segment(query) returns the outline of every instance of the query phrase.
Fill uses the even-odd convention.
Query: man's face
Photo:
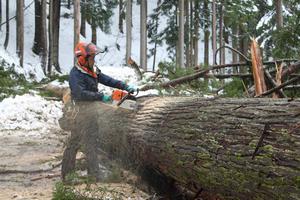
[[[91,70],[93,68],[95,61],[95,55],[92,55],[88,57],[87,66],[88,64],[87,68],[88,66]]]

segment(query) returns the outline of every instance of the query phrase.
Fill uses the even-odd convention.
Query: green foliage
[[[191,68],[182,68],[176,67],[176,64],[171,62],[162,62],[158,64],[159,69],[160,73],[164,74],[166,76],[171,80],[184,76],[192,74],[195,71]]]
[[[91,25],[95,26],[100,27],[101,30],[106,33],[110,33],[110,26],[111,24],[110,19],[113,15],[113,9],[118,5],[118,1],[116,0],[90,0],[85,2],[82,6],[83,12],[81,13],[85,14],[87,20]]]
[[[225,85],[224,92],[224,96],[227,97],[243,97],[244,88],[242,80],[238,78],[234,78],[231,82]]]
[[[221,87],[221,83],[219,80],[213,79],[210,80],[202,78],[200,78],[187,82],[189,83],[176,85],[176,87],[174,88],[164,90],[169,94],[174,95],[196,95],[201,96],[204,94],[210,94],[216,89],[220,87]],[[160,73],[165,77],[171,80],[173,80],[181,77],[190,75],[195,73],[195,72],[193,68],[180,68],[176,67],[176,64],[171,62],[162,62],[158,65]],[[158,88],[159,89],[162,94],[163,90]]]
[[[25,79],[24,75],[21,75],[15,72],[14,67],[15,66],[8,66],[8,65],[3,59],[0,63],[0,100],[1,100],[10,96],[21,95],[25,93],[29,92],[30,89],[34,88],[35,84],[36,83],[30,83]]]
[[[52,200],[80,200],[82,199],[78,199],[75,194],[72,188],[73,187],[69,187],[65,186],[62,182],[58,182],[55,184],[55,188],[53,192],[53,196]]]
[[[109,199],[120,200],[124,199],[122,193],[106,187],[101,187],[97,186],[92,188],[90,184],[86,184],[84,189],[77,189],[75,186],[65,185],[61,182],[57,182],[54,189],[53,194],[52,200],[91,200],[95,199],[102,200]]]

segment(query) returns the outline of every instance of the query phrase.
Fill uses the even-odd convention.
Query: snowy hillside
[[[101,54],[96,57],[96,61],[102,71],[104,66],[120,67],[124,65],[126,39],[125,35],[118,32],[118,8],[115,8],[115,14],[111,20],[112,24],[111,29],[111,34],[105,34],[99,28],[97,31],[97,43],[99,47],[107,46],[109,51],[107,53]],[[37,80],[41,80],[44,76],[41,69],[39,57],[33,54],[32,50],[34,35],[34,3],[25,11],[25,30],[24,41],[25,45],[24,56],[24,72],[27,78],[30,72],[36,75]],[[73,18],[71,17],[67,18],[61,17],[60,26],[60,46],[59,57],[60,65],[64,74],[67,74],[71,69],[73,61]],[[0,57],[4,58],[10,63],[19,63],[15,52],[16,46],[16,20],[10,20],[10,35],[8,48],[6,52],[3,47],[5,36],[5,26],[3,26],[0,32]],[[133,28],[132,57],[139,63],[139,50],[140,46],[139,41],[140,36],[139,31],[140,24],[139,20],[139,8],[135,3],[133,9]],[[157,62],[167,59],[167,53],[164,48],[159,48]],[[90,25],[86,24],[87,38],[80,37],[82,41],[91,41],[91,30]],[[10,16],[14,16],[16,11],[16,1],[10,1]],[[61,7],[61,16],[63,16],[67,13],[71,16],[73,16],[73,9],[69,10],[65,7]],[[148,7],[148,12],[151,12],[156,5],[156,1],[150,1]],[[149,68],[151,67],[153,62],[152,58],[149,58],[148,63]],[[29,0],[25,0],[25,7],[33,1]],[[6,16],[5,10],[4,8],[2,17]],[[118,44],[120,46],[120,50],[116,49]],[[5,2],[3,2],[3,6],[5,9]],[[151,46],[147,47],[151,49]]]

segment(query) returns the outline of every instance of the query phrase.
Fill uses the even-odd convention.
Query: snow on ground
[[[57,101],[48,101],[41,97],[37,95],[33,94],[25,94],[25,95],[8,98],[4,99],[0,104],[0,127],[1,132],[7,130],[20,130],[20,129],[24,130],[23,134],[29,136],[27,135],[40,134],[47,134],[48,130],[50,130],[54,128],[58,128],[58,120],[62,115],[62,103]],[[38,130],[40,131],[33,131]]]

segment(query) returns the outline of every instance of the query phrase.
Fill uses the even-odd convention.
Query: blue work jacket
[[[71,90],[71,94],[72,100],[79,101],[93,101],[102,100],[103,94],[103,93],[98,91],[98,83],[100,83],[110,87],[116,88],[124,90],[126,86],[124,82],[114,79],[109,76],[102,73],[101,72],[101,71],[97,69],[97,79],[92,76],[88,74],[81,71],[75,66],[72,69],[69,76],[69,85]]]

